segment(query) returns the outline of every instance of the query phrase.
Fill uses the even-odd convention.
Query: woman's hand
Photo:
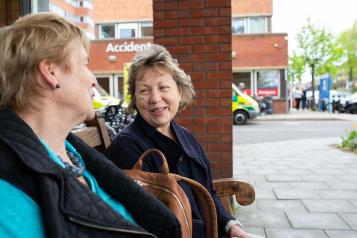
[[[251,236],[243,230],[240,226],[236,225],[234,225],[229,229],[228,233],[230,234],[228,234],[230,238],[251,238]]]

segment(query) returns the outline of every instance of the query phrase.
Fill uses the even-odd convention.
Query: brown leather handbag
[[[168,207],[176,216],[181,224],[182,236],[184,238],[192,238],[192,217],[190,204],[186,195],[178,183],[178,181],[183,181],[189,185],[190,185],[195,194],[202,209],[206,230],[207,238],[218,238],[217,217],[214,202],[206,188],[197,182],[188,178],[178,175],[170,173],[166,159],[164,155],[160,150],[154,149],[149,149],[142,154],[134,166],[132,170],[126,170],[127,174],[146,190],[151,193]],[[150,153],[158,153],[163,162],[161,169],[161,173],[155,173],[142,171],[142,166],[144,158]]]

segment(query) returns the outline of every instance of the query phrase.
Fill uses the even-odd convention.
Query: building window
[[[140,24],[140,28],[139,37],[144,37],[153,36],[153,23],[151,22],[141,22]]]
[[[99,37],[100,39],[115,38],[115,25],[113,24],[110,24],[106,25],[100,25],[100,35]]]
[[[232,18],[232,33],[237,34],[244,34],[245,32],[245,18],[239,17],[234,17],[236,18]]]
[[[249,20],[249,33],[265,33],[267,32],[266,21],[266,17],[250,17]]]
[[[232,33],[235,34],[250,34],[263,33],[267,33],[268,29],[267,28],[267,17],[233,17],[232,20]]]
[[[123,24],[118,24],[118,28],[119,38],[135,38],[137,35],[137,30],[138,24],[136,23],[121,23]]]
[[[257,95],[260,96],[278,96],[279,88],[279,71],[277,70],[259,70],[261,71],[257,71]]]

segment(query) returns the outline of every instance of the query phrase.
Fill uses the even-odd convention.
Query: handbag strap
[[[142,170],[143,161],[146,157],[148,154],[153,153],[158,153],[160,158],[161,158],[162,162],[161,173],[164,174],[168,175],[169,173],[169,168],[166,159],[164,155],[160,150],[152,148],[153,149],[149,149],[142,153],[139,158],[135,165],[134,164],[133,170]]]
[[[175,174],[170,173],[170,176],[174,177],[176,181],[182,181],[187,183],[193,190],[199,202],[200,206],[202,210],[204,223],[205,225],[207,238],[218,238],[218,225],[216,210],[214,202],[210,194],[204,186],[194,180]]]

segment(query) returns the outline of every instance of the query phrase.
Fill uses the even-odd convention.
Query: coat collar
[[[192,159],[196,162],[200,164],[201,166],[206,167],[205,165],[198,155],[197,150],[198,150],[197,146],[199,146],[194,140],[193,142],[193,137],[189,137],[187,136],[189,132],[184,127],[180,126],[173,120],[170,122],[170,126],[174,132],[176,136],[178,141],[182,148],[186,156],[187,156]],[[134,121],[135,124],[140,125],[143,129],[146,135],[152,138],[153,137],[158,134],[155,133],[160,133],[157,129],[148,124],[138,112],[137,115]]]

